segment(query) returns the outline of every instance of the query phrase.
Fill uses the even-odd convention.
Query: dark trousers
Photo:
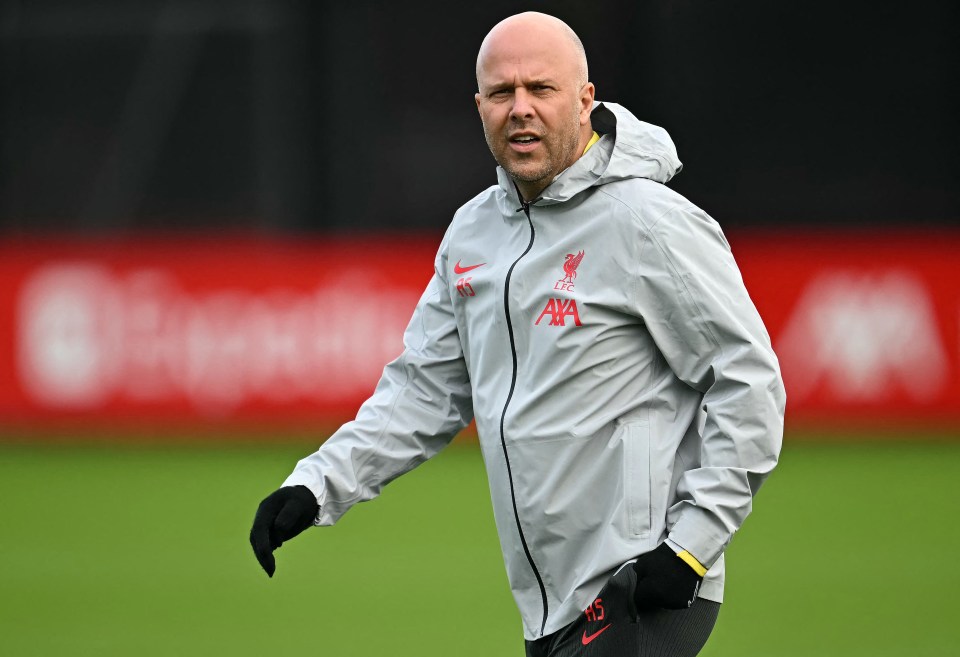
[[[695,657],[704,646],[717,620],[721,604],[698,598],[690,608],[681,610],[659,610],[637,613],[633,600],[633,594],[636,578],[633,568],[629,565],[623,568],[612,578],[579,618],[567,626],[550,635],[526,643],[526,656],[532,657]]]

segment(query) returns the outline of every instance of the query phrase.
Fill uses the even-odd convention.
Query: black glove
[[[312,525],[318,513],[319,506],[313,493],[306,486],[298,485],[278,489],[263,500],[258,507],[250,534],[250,541],[257,560],[271,578],[275,571],[274,550]]]
[[[684,609],[690,606],[696,598],[702,578],[694,569],[678,556],[665,542],[652,551],[639,556],[634,564],[637,580],[634,596],[635,603],[638,611],[647,611],[658,608],[671,609]]]

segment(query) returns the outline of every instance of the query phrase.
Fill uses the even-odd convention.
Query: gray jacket
[[[331,525],[355,503],[374,498],[385,484],[438,453],[474,416],[488,475],[496,523],[509,579],[529,640],[556,631],[577,617],[617,567],[669,538],[709,568],[699,596],[721,602],[724,574],[723,551],[750,511],[754,494],[778,461],[785,397],[777,359],[719,226],[709,216],[664,185],[681,166],[669,135],[610,102],[594,107],[593,125],[603,138],[526,207],[503,169],[498,169],[499,181],[458,210],[440,246],[433,275],[405,333],[403,355],[387,365],[372,398],[315,453],[302,460],[283,485],[304,484],[315,493],[321,508],[316,524]]]

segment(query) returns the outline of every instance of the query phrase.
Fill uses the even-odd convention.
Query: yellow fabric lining
[[[708,570],[692,555],[688,551],[684,550],[676,554],[677,556],[690,566],[699,576],[704,577]]]
[[[595,130],[591,139],[586,146],[582,154],[585,154],[600,138],[600,136]]]

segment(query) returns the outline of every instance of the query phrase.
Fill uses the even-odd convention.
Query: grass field
[[[303,445],[87,446],[0,444],[0,655],[256,655],[311,654],[343,657],[393,655],[522,656],[519,622],[503,570],[478,449],[456,444],[416,471],[392,484],[378,500],[355,508],[335,527],[309,531],[278,551],[278,572],[272,581],[259,570],[246,541],[255,506],[310,448]],[[960,549],[957,509],[960,490],[960,441],[836,442],[789,440],[778,468],[758,498],[755,511],[729,549],[727,599],[705,657],[903,657],[943,657],[960,654],[957,553]]]

